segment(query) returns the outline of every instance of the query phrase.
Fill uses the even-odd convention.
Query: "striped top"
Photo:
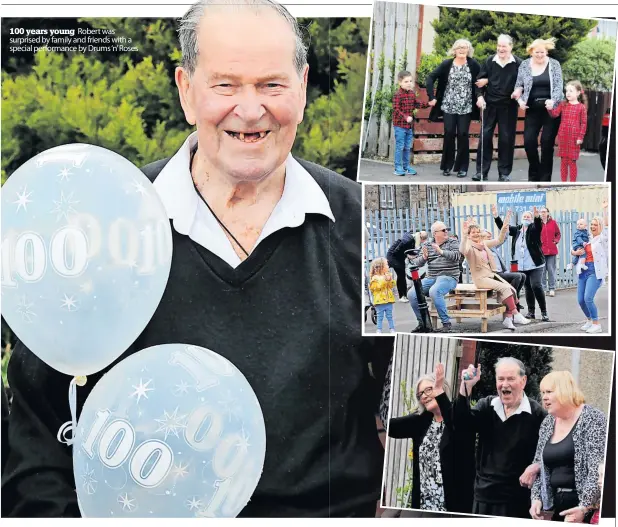
[[[444,254],[440,255],[432,246],[432,242],[426,242],[420,247],[427,247],[429,257],[426,261],[421,252],[418,257],[412,260],[412,262],[408,262],[408,266],[414,265],[421,267],[427,263],[427,277],[450,276],[458,279],[461,271],[459,266],[462,256],[459,250],[459,243],[455,240],[449,238],[439,246]]]

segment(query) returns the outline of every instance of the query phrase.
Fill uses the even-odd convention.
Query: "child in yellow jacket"
[[[377,334],[382,333],[382,324],[385,315],[391,332],[395,334],[395,327],[393,317],[393,308],[395,300],[393,289],[396,283],[391,274],[389,268],[386,258],[381,257],[372,261],[370,269],[370,279],[369,288],[373,296],[373,303],[376,309],[377,317]]]

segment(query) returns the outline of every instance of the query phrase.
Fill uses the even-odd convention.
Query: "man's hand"
[[[426,260],[430,259],[429,258],[428,250],[426,245],[423,245],[421,251],[424,259]]]
[[[444,364],[438,363],[435,368],[434,372],[435,376],[435,380],[433,389],[433,393],[434,397],[444,392],[443,386],[444,386],[445,373]]]
[[[462,384],[460,388],[460,393],[464,393],[463,387],[466,386],[468,395],[470,394],[474,386],[480,381],[481,375],[481,366],[482,365],[478,364],[476,370],[472,364],[467,367],[467,369],[462,372]]]
[[[574,523],[583,523],[585,512],[581,507],[573,507],[575,508],[568,509],[559,513],[559,515],[565,517],[564,521]]]
[[[479,96],[476,104],[479,109],[485,109],[486,105],[486,103],[483,97],[481,96]]]
[[[549,99],[545,101],[545,106],[547,110],[552,110],[554,107],[554,101],[551,99]]]
[[[539,213],[535,205],[533,208],[533,216],[536,217],[534,218],[539,217]]]
[[[488,84],[488,79],[484,78],[486,79],[478,79],[475,84],[477,88],[482,88]]]
[[[512,210],[510,209],[508,209],[505,216],[504,224],[508,226],[510,224],[510,220],[512,216]]]
[[[439,245],[435,243],[433,243],[431,244],[433,248],[438,254],[442,255],[443,253],[443,252]]]
[[[520,485],[527,488],[531,489],[540,471],[540,464],[536,463],[532,463],[534,464],[529,465],[519,479]]]
[[[523,90],[522,88],[518,88],[514,90],[511,96],[512,99],[519,99],[521,96],[523,92]]]
[[[541,515],[542,503],[540,500],[534,500],[531,505],[531,507],[529,511],[532,518],[536,520],[542,520],[543,518],[542,513]]]
[[[406,119],[407,124],[408,123],[411,123],[412,121],[412,116],[408,116]]]
[[[428,104],[430,107],[434,107],[437,103],[437,99],[434,99],[430,101],[429,100]]]
[[[498,216],[498,209],[496,204],[492,204],[491,207],[491,211],[493,215],[494,218],[497,218]]]

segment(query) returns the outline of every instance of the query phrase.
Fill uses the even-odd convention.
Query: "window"
[[[427,204],[427,208],[438,208],[439,204],[438,203],[438,189],[431,186],[427,186],[426,189]]]
[[[393,185],[379,185],[380,195],[380,208],[385,208],[390,209],[394,208],[394,204],[395,186]]]

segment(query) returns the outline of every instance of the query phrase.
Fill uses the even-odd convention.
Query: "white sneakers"
[[[399,302],[405,303],[409,302],[408,301],[407,297],[404,296],[399,298]]]
[[[513,322],[517,324],[520,324],[525,325],[530,323],[530,320],[525,318],[522,314],[518,312],[513,317]]]
[[[513,318],[511,317],[505,317],[503,321],[503,326],[508,329],[513,330],[515,330],[516,329],[513,323]]]
[[[396,330],[394,329],[390,329],[390,333],[394,334],[395,332],[396,334]]]
[[[582,331],[586,331],[593,325],[590,320],[587,320],[585,324],[580,328]]]
[[[549,296],[552,297],[556,296],[555,295],[555,291],[554,290],[550,290],[549,292]]]
[[[598,333],[602,332],[602,328],[600,324],[591,324],[591,325],[586,331],[586,333],[590,334],[593,333]]]

